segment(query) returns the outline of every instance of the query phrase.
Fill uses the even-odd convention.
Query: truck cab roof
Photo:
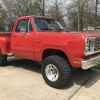
[[[52,17],[40,16],[36,16],[32,15],[30,16],[24,16],[18,17],[18,19],[31,18],[43,18],[50,19],[54,19]]]

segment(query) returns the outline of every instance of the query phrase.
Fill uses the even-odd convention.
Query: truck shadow
[[[100,72],[99,68],[98,70],[94,68],[92,69],[90,69],[86,71],[80,70],[78,70],[72,73],[75,75],[72,75],[71,83],[69,83],[73,85],[74,84],[80,85],[78,86],[82,87],[89,88],[95,84],[100,80]]]
[[[23,59],[19,60],[14,59],[9,61],[8,62],[8,66],[11,66],[19,68],[23,68],[34,72],[41,73],[41,65],[39,63],[28,60]]]
[[[99,70],[95,69],[91,69],[86,71],[78,70],[73,71],[72,77],[69,83],[66,84],[66,88],[63,89],[67,89],[70,88],[76,84],[77,85],[81,87],[89,88],[95,84],[96,82],[100,80],[100,70],[98,69]],[[40,75],[41,73],[41,65],[39,63],[27,60],[10,60],[12,61],[8,61],[8,65],[11,66],[19,68],[24,68],[24,69],[39,73]]]

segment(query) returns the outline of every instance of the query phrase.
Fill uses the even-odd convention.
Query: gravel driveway
[[[100,71],[96,70],[82,71],[77,71],[73,73],[73,75],[72,79],[66,88],[61,90],[56,89],[52,88],[45,84],[44,79],[43,81],[42,76],[40,70],[40,65],[34,62],[23,60],[15,60],[13,61],[9,61],[8,66],[2,67],[0,67],[0,100],[100,100],[100,99],[98,99],[100,95]],[[94,94],[95,92],[95,96]],[[80,96],[81,94],[81,98]],[[87,98],[89,99],[86,99]],[[95,98],[97,99],[94,99]]]

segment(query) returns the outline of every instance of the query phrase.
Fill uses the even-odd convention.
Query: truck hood
[[[83,32],[80,34],[82,34],[86,37],[100,37],[100,32]]]
[[[81,36],[80,35],[86,38],[89,37],[100,37],[100,32],[69,32],[67,33],[75,36],[79,36],[77,35]]]

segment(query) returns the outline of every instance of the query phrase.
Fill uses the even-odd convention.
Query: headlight
[[[95,41],[96,37],[91,37],[87,38],[86,42],[85,51],[85,55],[87,55],[91,54],[95,52]]]

